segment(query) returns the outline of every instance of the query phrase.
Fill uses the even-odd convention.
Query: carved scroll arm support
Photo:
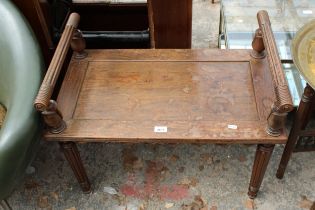
[[[266,55],[268,61],[276,98],[271,109],[270,115],[267,120],[268,124],[267,133],[273,136],[278,136],[280,135],[285,123],[287,113],[293,110],[293,105],[292,100],[281,62],[272,30],[271,25],[268,14],[266,11],[263,10],[258,12],[257,17],[259,25],[259,29],[257,29],[252,45],[253,48],[252,57],[257,58],[264,58]]]
[[[80,31],[76,29],[79,23],[80,17],[77,13],[72,13],[69,18],[55,52],[45,76],[40,88],[37,96],[34,102],[34,106],[36,110],[42,113],[44,121],[49,128],[49,131],[53,133],[59,133],[63,131],[66,127],[61,114],[57,107],[57,103],[51,99],[53,92],[61,70],[68,52],[70,45],[75,52],[75,58],[80,59],[85,58],[87,54],[84,50],[85,48],[85,42]]]

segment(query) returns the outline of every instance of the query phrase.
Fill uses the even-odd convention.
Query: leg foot
[[[266,169],[268,164],[275,145],[267,145],[259,144],[257,147],[254,164],[253,166],[251,178],[249,188],[248,195],[251,199],[256,197],[262,182]]]
[[[61,142],[60,145],[63,152],[73,171],[84,193],[89,193],[91,192],[91,188],[90,183],[87,176],[83,165],[80,157],[79,152],[75,143],[73,142]]]

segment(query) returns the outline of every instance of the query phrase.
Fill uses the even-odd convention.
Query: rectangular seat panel
[[[182,120],[194,120],[199,119],[212,121],[223,120],[242,120],[246,121],[258,119],[253,91],[249,62],[235,62],[231,63],[215,62],[216,63],[206,62],[199,63],[195,62],[107,62],[90,62],[86,74],[77,104],[73,119],[89,119],[122,121],[131,120],[137,121],[152,120]]]

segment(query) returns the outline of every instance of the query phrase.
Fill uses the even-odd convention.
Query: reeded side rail
[[[271,73],[276,100],[275,100],[270,114],[268,119],[268,123],[267,134],[274,136],[279,136],[284,126],[285,120],[287,113],[293,110],[293,105],[292,100],[281,62],[272,30],[270,20],[267,12],[263,10],[258,12],[257,17],[259,25],[259,29],[256,30],[256,33],[252,44],[253,50],[252,56],[255,58],[264,58],[266,55],[267,57]]]
[[[80,18],[79,14],[73,12],[69,17],[63,33],[57,47],[51,62],[45,76],[40,88],[37,96],[34,102],[34,105],[37,110],[42,113],[45,122],[48,126],[51,133],[59,133],[65,129],[66,125],[62,118],[62,114],[60,112],[57,107],[57,103],[53,100],[51,100],[55,85],[58,79],[61,70],[68,52],[70,45],[76,53],[75,57],[79,59],[85,57],[86,53],[84,52],[85,46],[85,42],[80,31],[77,28]]]

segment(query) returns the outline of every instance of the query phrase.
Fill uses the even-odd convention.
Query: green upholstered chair
[[[7,111],[0,133],[0,201],[8,197],[23,176],[26,169],[35,155],[35,151],[39,144],[39,128],[40,130],[39,118],[33,107],[33,102],[41,81],[41,75],[44,68],[41,52],[34,35],[27,22],[10,0],[0,0],[0,103],[6,107]]]

